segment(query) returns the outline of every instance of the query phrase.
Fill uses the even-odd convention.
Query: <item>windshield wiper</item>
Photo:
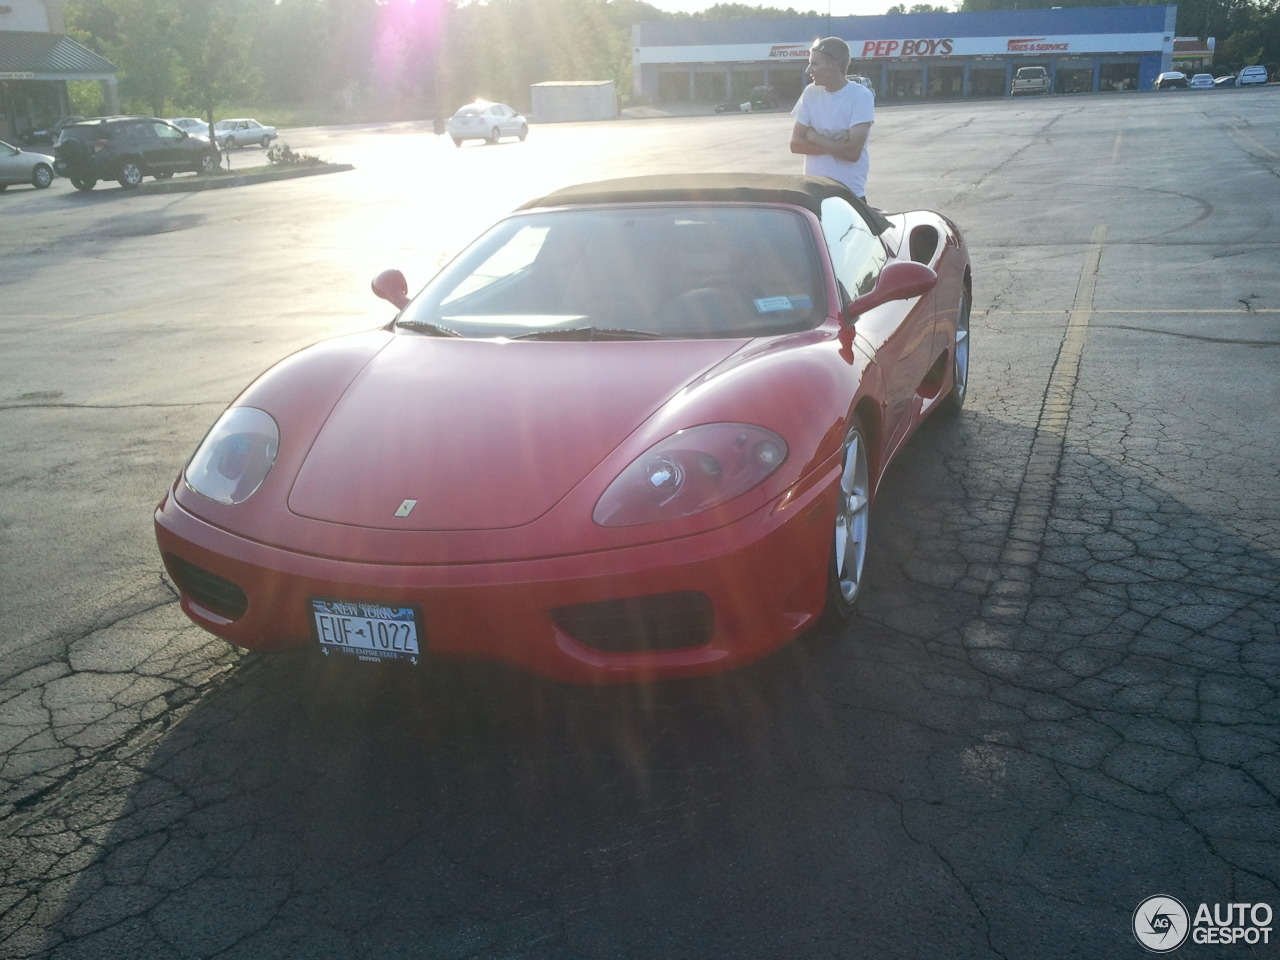
[[[511,339],[517,340],[576,341],[615,340],[642,340],[667,339],[666,335],[653,332],[622,328],[604,328],[592,326],[541,330],[516,336]]]
[[[461,333],[450,328],[426,321],[410,319],[403,319],[395,321],[397,326],[409,328],[427,333],[434,336],[461,337]]]

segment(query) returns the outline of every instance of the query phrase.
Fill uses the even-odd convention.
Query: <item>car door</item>
[[[499,118],[500,131],[503,136],[515,136],[518,132],[514,111],[508,106],[504,104],[498,104],[495,108],[495,112]]]
[[[884,386],[884,421],[885,451],[891,451],[908,431],[917,406],[916,393],[928,370],[932,346],[932,297],[932,293],[919,298],[889,302],[854,318],[854,332],[873,359]],[[873,289],[890,256],[881,239],[873,233],[859,212],[839,196],[822,200],[821,220],[834,270],[846,303]]]
[[[156,169],[162,169],[163,157],[158,140],[152,129],[152,122],[140,119],[131,119],[110,131],[108,135],[111,141],[111,153],[110,160],[113,166],[102,173],[104,177],[119,177],[119,169],[124,159],[133,159],[139,163],[144,174],[152,172]]]
[[[27,167],[18,149],[10,144],[0,141],[0,184],[20,183],[30,177],[19,179],[19,174]]]
[[[152,121],[148,126],[147,165],[149,173],[171,173],[188,168],[186,143],[188,138],[180,129],[164,121]]]

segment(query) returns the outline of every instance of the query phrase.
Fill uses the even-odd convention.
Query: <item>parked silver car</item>
[[[214,131],[214,135],[217,146],[221,149],[229,149],[256,144],[266,149],[278,136],[276,127],[262,124],[255,119],[247,118],[236,118],[216,121]]]
[[[514,136],[524,141],[528,132],[527,119],[507,105],[479,100],[460,108],[448,122],[447,131],[457,147],[465,140],[478,139],[496,143],[500,138]]]
[[[21,149],[4,141],[0,141],[0,192],[12,184],[30,184],[36,188],[41,189],[49,187],[54,178],[54,157],[44,154]]]
[[[191,135],[208,138],[208,125],[205,121],[192,117],[180,117],[176,118],[170,118],[168,121]]]

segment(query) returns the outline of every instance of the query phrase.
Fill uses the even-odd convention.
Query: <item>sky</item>
[[[774,0],[769,6],[785,9],[790,6],[798,11],[814,10],[821,14],[829,13],[833,16],[875,16],[883,14],[888,8],[904,0]],[[712,6],[718,0],[647,0],[653,7],[670,12],[699,12]],[[947,0],[927,0],[938,5],[945,5]],[[916,0],[906,0],[905,4],[909,9]],[[739,0],[749,4],[751,0]]]

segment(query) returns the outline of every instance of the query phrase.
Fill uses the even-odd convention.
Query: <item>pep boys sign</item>
[[[952,53],[955,41],[951,38],[939,39],[889,40],[867,40],[862,45],[861,59],[920,56],[947,56]]]
[[[1143,43],[1151,38],[1107,37],[1101,45],[1076,36],[1051,37],[985,37],[848,40],[853,60],[865,60],[907,58],[943,58],[953,56],[996,56],[1012,54],[1064,54],[1078,49],[1100,51],[1134,49],[1134,42]],[[739,59],[765,58],[772,60],[808,58],[811,44],[784,43],[771,45],[766,56],[761,52],[734,54]],[[706,54],[699,53],[700,59],[706,59]]]

